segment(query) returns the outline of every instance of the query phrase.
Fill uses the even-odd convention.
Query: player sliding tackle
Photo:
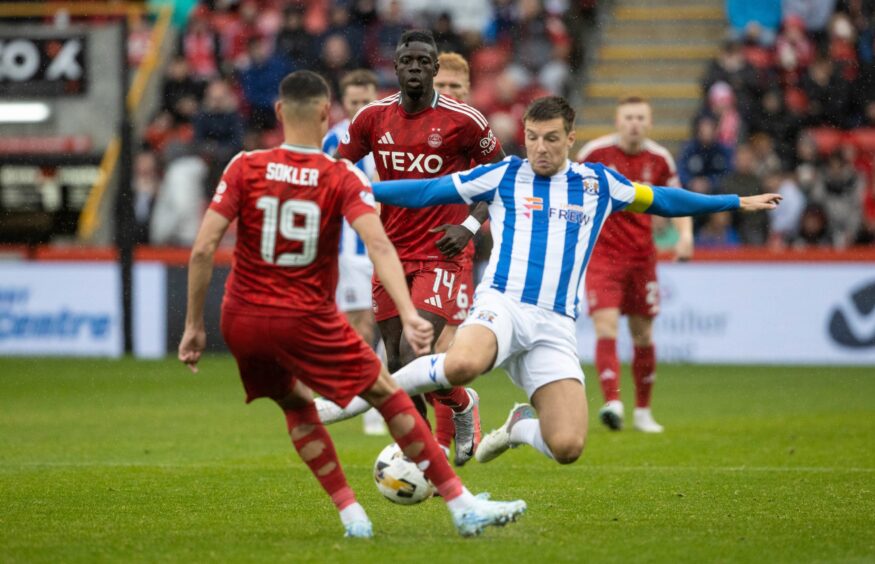
[[[301,70],[283,79],[275,111],[283,126],[285,144],[272,150],[238,154],[228,165],[201,226],[190,260],[186,329],[179,347],[179,359],[195,371],[206,341],[204,329],[204,302],[213,267],[213,254],[231,222],[238,219],[238,236],[222,309],[221,332],[238,365],[248,401],[267,396],[282,408],[293,445],[338,509],[348,537],[372,537],[372,525],[347,482],[330,437],[318,417],[310,389],[342,405],[358,395],[377,408],[402,451],[420,467],[446,501],[458,530],[463,536],[478,534],[486,526],[506,524],[525,510],[525,502],[493,502],[475,497],[463,487],[408,395],[401,391],[368,345],[357,335],[335,305],[339,235],[344,217],[363,240],[376,271],[399,313],[404,336],[418,355],[429,351],[434,327],[417,313],[409,295],[400,261],[375,212],[369,180],[348,161],[329,158],[320,151],[321,141],[327,130],[330,102],[328,85],[318,74]]]
[[[511,447],[527,444],[560,463],[573,463],[581,455],[587,435],[588,417],[583,375],[577,355],[575,323],[579,308],[581,281],[604,220],[612,213],[623,210],[669,216],[685,216],[737,209],[752,211],[774,209],[781,198],[776,193],[742,198],[735,195],[707,196],[672,188],[656,187],[631,182],[601,164],[569,162],[567,154],[575,140],[574,111],[563,97],[543,97],[531,103],[524,117],[527,159],[509,157],[503,161],[437,179],[377,183],[373,189],[378,200],[399,206],[421,206],[460,202],[488,202],[494,246],[487,270],[476,292],[473,306],[447,353],[420,357],[393,375],[402,388],[412,394],[452,386],[463,386],[498,365],[507,371],[512,381],[526,392],[532,404],[515,405],[503,426],[484,437],[475,455],[480,462],[490,461]],[[349,418],[368,406],[357,397],[344,411],[326,401],[318,405],[323,422]]]

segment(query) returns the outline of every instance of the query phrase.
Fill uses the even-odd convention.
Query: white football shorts
[[[339,275],[336,293],[336,300],[338,308],[341,312],[368,310],[372,309],[372,285],[371,281],[373,269],[373,265],[367,256],[341,254],[338,259]]]
[[[505,369],[513,383],[525,391],[529,400],[536,390],[552,382],[572,378],[584,384],[584,376],[577,353],[575,321],[568,317],[533,305],[517,302],[498,291],[487,287],[477,289],[468,317],[460,327],[471,325],[481,325],[493,332],[497,338],[498,350],[495,366]]]

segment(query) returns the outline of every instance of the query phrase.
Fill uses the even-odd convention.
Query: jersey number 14
[[[286,200],[280,206],[279,197],[263,196],[257,200],[256,207],[264,212],[261,236],[261,256],[265,262],[282,266],[305,266],[310,264],[316,259],[321,215],[321,210],[316,203],[306,200]],[[302,242],[301,251],[294,253],[283,253],[276,255],[277,230],[285,240]],[[303,225],[296,225],[296,217],[303,217]]]

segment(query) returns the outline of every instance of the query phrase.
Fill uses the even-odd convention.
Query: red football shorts
[[[281,399],[287,396],[298,380],[320,395],[342,406],[372,386],[378,377],[381,369],[381,362],[371,349],[350,326],[343,315],[338,312],[292,317],[271,317],[223,310],[221,321],[221,331],[226,343],[236,360],[246,395],[246,403],[261,397]]]
[[[461,279],[461,265],[456,262],[434,261],[401,261],[413,303],[417,309],[431,312],[447,320],[451,319],[455,311],[456,291]],[[375,274],[373,280],[373,308],[376,321],[380,322],[398,316],[398,312],[394,303]]]
[[[463,261],[459,275],[459,281],[456,295],[451,312],[451,317],[447,320],[447,325],[454,326],[459,326],[467,317],[469,308],[472,303],[474,290],[473,273],[473,259],[467,259]]]
[[[609,263],[605,261],[592,262],[588,267],[586,278],[586,293],[590,312],[608,308],[618,308],[622,314],[655,317],[659,311],[659,290],[656,273],[656,259],[646,262],[624,263]]]

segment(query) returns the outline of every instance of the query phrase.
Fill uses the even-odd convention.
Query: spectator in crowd
[[[738,39],[755,33],[758,37],[761,44],[768,46],[774,43],[781,20],[781,0],[727,0],[726,5],[727,15],[730,23],[731,33],[734,38]]]
[[[804,20],[798,15],[791,15],[784,18],[783,29],[776,42],[776,58],[782,74],[782,80],[784,84],[793,85],[797,84],[804,72],[814,59],[815,51],[814,44],[806,33]]]
[[[769,193],[779,193],[783,199],[780,206],[775,210],[769,211],[771,242],[774,246],[780,247],[792,241],[797,235],[801,216],[806,206],[806,198],[795,181],[792,174],[785,174],[781,172],[772,172],[764,179],[764,192]]]
[[[298,5],[289,5],[284,12],[283,25],[276,38],[275,52],[300,68],[313,68],[316,58],[313,47],[316,40],[305,28],[303,11]]]
[[[231,157],[241,149],[243,140],[244,124],[239,112],[237,100],[227,83],[222,80],[214,80],[208,84],[201,109],[194,119],[194,139],[197,146],[211,156],[208,185],[214,186],[217,182],[222,170]]]
[[[682,185],[692,189],[706,193],[714,193],[722,177],[728,172],[731,161],[731,154],[730,150],[718,143],[716,137],[716,122],[710,116],[704,116],[698,119],[695,128],[695,137],[686,144],[678,160],[678,172]]]
[[[739,110],[747,116],[755,104],[756,94],[758,90],[758,79],[757,72],[745,59],[741,43],[734,41],[730,41],[725,43],[717,57],[711,62],[703,80],[703,90],[706,94],[715,83],[724,82],[730,85],[736,96]]]
[[[820,166],[821,166],[816,141],[810,133],[804,133],[799,136],[796,146],[796,156],[795,175],[800,188],[807,197],[810,197],[816,186],[823,181]]]
[[[705,113],[711,116],[716,121],[716,138],[719,143],[730,149],[734,149],[739,139],[743,134],[743,125],[740,114],[737,109],[735,96],[730,86],[724,82],[716,82],[709,88]]]
[[[162,88],[162,109],[168,111],[177,120],[184,120],[191,117],[192,111],[191,101],[196,109],[204,90],[204,83],[196,79],[191,75],[186,59],[181,56],[176,56],[171,61],[167,69]]]
[[[798,121],[788,113],[785,106],[782,92],[777,89],[771,89],[763,96],[761,105],[751,119],[749,130],[752,134],[761,133],[769,136],[774,142],[775,151],[782,162],[791,163],[793,159],[794,147],[799,130]]]
[[[158,193],[161,180],[161,172],[159,168],[158,159],[155,153],[146,149],[137,154],[134,161],[133,173],[134,217],[136,225],[136,242],[141,245],[149,242],[149,229],[153,206]]]
[[[826,125],[841,127],[848,121],[848,110],[850,103],[850,94],[849,83],[842,79],[831,60],[825,56],[815,60],[809,68],[807,74],[803,77],[801,85],[808,101],[807,114],[808,118],[807,125],[815,126]]]
[[[460,35],[455,31],[450,13],[445,11],[440,14],[436,19],[433,28],[433,33],[439,52],[456,52],[467,58],[469,54],[467,46]]]
[[[205,203],[206,183],[208,168],[203,159],[193,154],[188,154],[175,159],[168,165],[154,205],[150,226],[150,244],[190,247],[194,242]]]
[[[854,112],[856,116],[855,125],[866,127],[875,127],[875,64],[870,64],[862,67],[858,78],[853,87],[853,100]]]
[[[776,153],[774,139],[766,133],[758,133],[751,136],[749,140],[749,144],[754,153],[754,159],[756,164],[755,169],[756,174],[761,178],[773,173],[778,172],[786,168]]]
[[[245,65],[247,61],[249,43],[260,36],[258,25],[259,7],[257,3],[252,0],[246,0],[240,4],[238,16],[228,21],[219,31],[223,59],[232,67],[239,67]]]
[[[355,69],[365,64],[365,54],[363,49],[357,47],[364,45],[365,30],[361,23],[352,19],[349,8],[345,4],[338,3],[331,8],[329,25],[320,39],[320,53],[324,47],[327,40],[334,35],[339,35],[343,37],[351,48],[351,64]]]
[[[849,82],[855,80],[858,74],[858,64],[856,46],[856,31],[849,17],[843,13],[836,13],[831,20],[828,28],[829,40],[828,51],[829,57],[837,66],[837,70],[843,80]]]
[[[149,51],[152,29],[144,15],[130,17],[127,42],[127,51],[128,63],[132,69],[139,66]]]
[[[242,88],[243,94],[249,108],[249,127],[258,131],[275,128],[276,124],[274,105],[280,81],[289,73],[295,70],[287,58],[272,53],[273,44],[266,38],[251,38],[248,47],[248,62],[239,74],[239,82]]]
[[[534,81],[551,93],[558,95],[563,94],[569,73],[568,59],[570,54],[571,40],[561,19],[544,11],[540,0],[519,0],[519,16],[514,27],[513,56],[509,69],[517,78],[518,83],[526,85]]]
[[[846,247],[854,242],[862,222],[862,203],[864,187],[864,182],[852,164],[846,160],[840,151],[835,151],[828,158],[823,182],[816,185],[811,195],[811,200],[822,207],[826,215],[830,240],[834,246],[841,248]]]
[[[144,140],[151,149],[163,155],[166,151],[173,151],[175,146],[188,145],[193,141],[194,133],[191,123],[178,120],[167,109],[159,112],[146,129],[144,136]]]
[[[732,225],[732,215],[728,212],[722,212],[709,215],[704,224],[695,234],[695,244],[697,248],[729,248],[736,247],[740,244],[740,240],[735,230]]]
[[[323,45],[318,65],[318,71],[329,83],[333,92],[339,92],[339,82],[345,74],[355,68],[353,60],[351,48],[345,37],[340,34],[335,34],[328,37]]]
[[[811,203],[805,208],[801,216],[799,230],[790,242],[793,247],[799,249],[810,247],[824,247],[830,245],[830,239],[828,219],[823,207],[815,203]]]
[[[181,53],[187,62],[192,76],[197,80],[206,81],[218,76],[220,68],[220,54],[219,39],[210,24],[210,13],[208,8],[200,4],[192,13],[187,28],[180,36],[180,42],[177,52]]]
[[[762,193],[760,179],[755,173],[755,154],[749,145],[743,144],[738,146],[733,159],[733,170],[722,179],[720,186],[720,193],[736,193],[743,197]],[[768,215],[764,212],[756,212],[748,214],[735,213],[733,223],[741,242],[746,245],[762,245],[767,242],[769,226]]]

